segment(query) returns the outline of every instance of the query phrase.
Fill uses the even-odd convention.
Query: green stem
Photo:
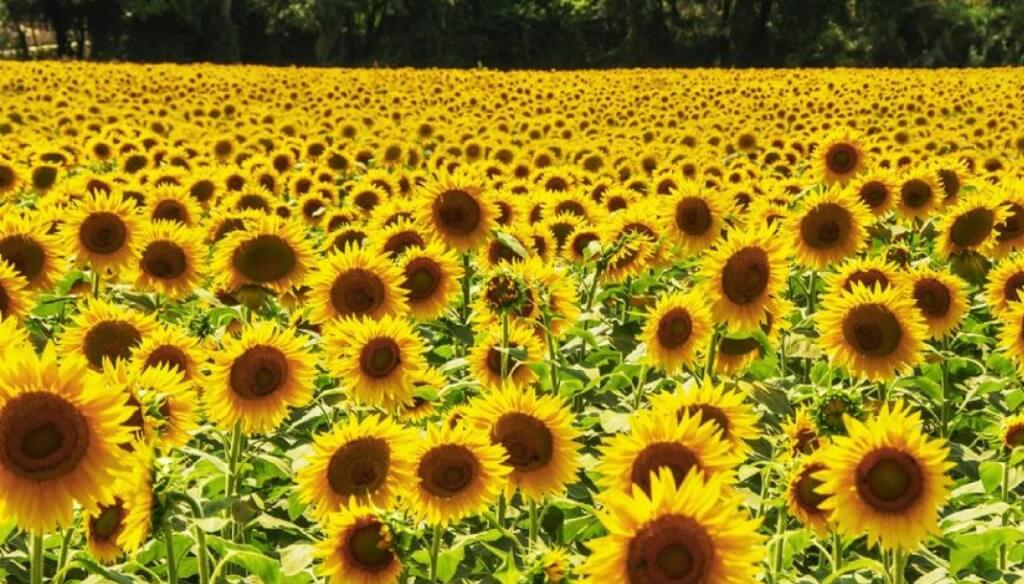
[[[787,515],[785,507],[780,507],[777,524],[776,535],[776,543],[772,565],[772,570],[774,582],[781,582],[782,572],[783,566],[786,523]]]
[[[62,534],[62,542],[55,576],[53,580],[54,584],[62,584],[65,578],[64,569],[66,565],[69,553],[70,541],[74,533],[74,528],[72,527],[65,530]]]
[[[812,269],[810,272],[809,282],[807,290],[808,310],[808,315],[813,315],[815,311],[816,305],[817,271]]]
[[[235,496],[239,490],[241,480],[239,467],[241,455],[243,438],[240,423],[236,423],[232,431],[230,439],[230,447],[228,459],[228,472],[226,488],[226,495],[230,498]],[[230,505],[228,511],[231,522],[231,537],[234,541],[237,536],[237,526],[234,521]]]
[[[1001,498],[1004,503],[1009,503],[1009,473],[1010,467],[1009,460],[1006,460],[1003,465],[1003,469],[1001,479]],[[1005,543],[1000,545],[999,550],[998,566],[1001,571],[1005,572],[1008,566],[1007,561],[1007,546]],[[1003,514],[1003,525],[1009,527],[1008,523],[1009,513],[1007,512]]]
[[[641,365],[637,384],[634,391],[634,398],[633,411],[639,409],[642,403],[644,395],[644,388],[646,384],[649,366]]]
[[[941,436],[945,438],[949,436],[949,420],[950,408],[949,410],[950,391],[948,361],[945,354],[948,349],[948,341],[944,339],[941,343],[942,354],[940,359],[941,375],[941,404],[940,408]]]
[[[189,507],[190,513],[193,519],[193,528],[195,541],[197,548],[197,557],[199,584],[207,584],[210,582],[208,552],[205,533],[199,524],[199,520],[203,518],[203,514],[201,506],[191,497],[184,493],[171,492],[169,496],[171,500],[183,502]]]
[[[100,293],[101,278],[98,270],[94,268],[91,275],[91,290],[93,298],[98,298]]]
[[[716,327],[712,335],[709,349],[707,354],[705,366],[703,374],[705,378],[709,379],[713,377],[717,347],[720,339],[721,333],[718,327]]]
[[[891,576],[893,584],[904,584],[904,578],[906,567],[907,555],[902,548],[898,548],[892,551],[893,558],[892,563],[892,576]]]
[[[548,346],[550,376],[553,394],[557,395],[559,388],[558,382],[557,363],[558,360],[556,342],[554,337],[551,332],[551,323],[550,318],[545,315],[544,317],[545,335]]]
[[[837,573],[842,567],[843,559],[842,555],[843,551],[843,547],[842,536],[836,531],[831,532],[831,552],[832,574]]]
[[[504,529],[505,520],[506,516],[506,511],[507,507],[504,492],[499,494],[498,502],[497,515],[498,528]]]
[[[31,584],[42,584],[44,572],[43,557],[43,535],[40,533],[33,533],[31,536],[31,549],[30,580]]]
[[[177,584],[177,568],[174,548],[173,531],[170,525],[170,518],[168,518],[163,528],[163,534],[166,552],[167,566],[167,574],[169,584]]]
[[[504,386],[508,379],[508,364],[509,338],[509,316],[507,310],[501,310],[501,331],[502,335],[501,340],[500,373],[501,385]]]
[[[462,311],[461,316],[463,325],[468,325],[470,316],[471,277],[472,277],[471,265],[469,252],[463,253],[463,267],[462,290]]]
[[[437,581],[437,570],[438,558],[442,534],[442,529],[440,524],[435,524],[433,528],[433,533],[431,545],[429,572],[429,579],[432,583]]]
[[[536,502],[534,499],[530,499],[529,504],[529,522],[528,541],[530,550],[535,548],[538,532],[538,510]]]

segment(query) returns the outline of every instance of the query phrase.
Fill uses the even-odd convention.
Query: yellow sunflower
[[[341,380],[351,396],[357,403],[377,406],[390,410],[412,400],[414,388],[413,382],[417,375],[426,368],[424,343],[410,323],[402,317],[385,316],[378,320],[367,318],[347,318],[333,323],[326,335],[325,344],[328,368]]]
[[[845,191],[834,187],[808,195],[803,199],[801,210],[790,215],[782,225],[782,233],[791,238],[797,262],[808,267],[819,269],[858,253],[865,245],[867,238],[867,226],[871,220],[868,210]]]
[[[742,392],[727,390],[724,385],[716,384],[706,377],[701,383],[688,383],[673,393],[663,393],[652,396],[651,401],[653,411],[675,414],[680,419],[687,415],[700,418],[701,423],[711,423],[720,430],[722,439],[730,443],[735,453],[743,453],[748,447],[746,441],[756,439],[759,435],[758,423],[759,417]]]
[[[403,218],[391,224],[372,231],[366,243],[366,247],[373,253],[386,255],[389,259],[394,260],[407,251],[424,248],[430,240],[430,237],[422,232],[422,228],[417,226],[409,220]]]
[[[869,288],[880,287],[884,289],[905,285],[905,275],[901,273],[901,269],[884,258],[876,257],[850,259],[840,265],[834,274],[828,278],[829,294],[850,292],[857,283]]]
[[[602,447],[597,469],[601,476],[598,484],[602,490],[629,492],[633,486],[638,486],[646,493],[650,493],[651,481],[658,468],[669,468],[677,481],[694,472],[704,472],[710,475],[722,473],[730,474],[739,460],[733,453],[731,443],[723,439],[720,427],[713,421],[686,412],[680,417],[676,411],[643,411],[634,412],[630,417],[628,433],[613,435]]]
[[[180,299],[191,294],[202,279],[201,262],[205,253],[200,234],[196,231],[182,225],[166,221],[160,221],[143,226],[130,265],[129,275],[137,289],[156,292],[174,299]]]
[[[460,251],[474,250],[485,242],[495,224],[496,210],[484,195],[478,181],[467,175],[456,173],[436,176],[433,181],[422,189],[422,194],[416,206],[417,222],[421,225],[430,226],[432,230],[448,247]]]
[[[1008,417],[1003,421],[1000,431],[1000,437],[1004,448],[1011,450],[1020,446],[1024,445],[1024,414],[1017,414]]]
[[[816,425],[806,408],[799,408],[792,419],[785,422],[782,426],[788,440],[790,457],[795,457],[812,454],[820,448],[821,442]]]
[[[177,186],[168,186],[159,187],[147,194],[147,208],[145,212],[146,217],[150,222],[165,221],[182,225],[186,227],[192,227],[199,223],[202,210],[199,204],[190,195],[187,189]]]
[[[25,313],[32,309],[34,304],[31,300],[31,294],[26,290],[27,286],[26,280],[21,276],[16,268],[5,259],[0,258],[0,319],[12,318],[20,320]]]
[[[689,255],[697,254],[711,246],[717,241],[723,230],[729,206],[715,190],[705,189],[693,181],[684,181],[664,200],[661,214],[664,224],[663,229],[669,239],[677,244]]]
[[[62,354],[73,354],[86,358],[90,366],[97,371],[102,369],[104,360],[116,361],[130,359],[133,349],[140,345],[143,341],[157,326],[155,320],[150,316],[117,306],[100,299],[91,298],[87,302],[60,336],[59,344]]]
[[[65,249],[73,250],[75,261],[80,265],[87,265],[96,270],[111,270],[116,271],[131,259],[131,252],[137,235],[139,222],[137,212],[133,203],[118,193],[94,192],[67,211],[62,228]]]
[[[937,251],[945,258],[968,251],[974,251],[985,255],[989,253],[996,243],[995,225],[1004,223],[1008,215],[1006,209],[999,205],[999,199],[990,194],[976,191],[964,197],[956,204],[944,212],[936,227],[939,234],[936,244]]]
[[[133,409],[133,415],[126,423],[135,433],[136,439],[157,450],[167,451],[184,446],[199,426],[198,407],[198,398],[194,389],[184,378],[183,374],[169,365],[141,367],[136,362],[128,366],[123,360],[116,363],[106,362],[103,374],[108,386],[127,396],[127,405]]]
[[[968,310],[967,286],[960,278],[947,271],[923,266],[915,269],[908,275],[908,285],[911,289],[916,306],[928,327],[929,337],[939,339],[948,335],[960,324]]]
[[[1005,219],[1002,223],[995,225],[995,244],[990,252],[991,257],[1001,258],[1021,249],[1024,249],[1024,180],[1018,179],[1009,179],[1001,183],[1002,188],[998,192],[999,203],[1006,213]]]
[[[138,521],[128,522],[129,516],[137,516],[144,513],[149,518],[151,503],[151,494],[148,498],[143,495],[151,492],[148,476],[151,472],[152,460],[150,450],[140,449],[129,455],[127,471],[118,478],[112,490],[114,494],[112,501],[86,513],[83,519],[86,545],[90,554],[103,564],[114,564],[123,556],[138,549],[149,534],[149,520],[144,523]],[[145,509],[134,509],[136,503],[142,504]]]
[[[826,468],[813,475],[823,483],[816,492],[828,497],[820,506],[830,512],[839,530],[850,537],[866,533],[870,546],[880,542],[882,548],[912,550],[930,534],[939,534],[938,511],[946,499],[951,480],[946,474],[954,465],[948,461],[949,450],[942,440],[929,438],[923,431],[919,414],[910,412],[901,401],[891,405],[884,403],[876,418],[864,422],[845,415],[848,436],[836,436],[825,454]]]
[[[218,244],[210,267],[217,276],[219,285],[229,291],[236,291],[244,286],[251,285],[268,288],[277,292],[282,292],[302,284],[314,261],[314,254],[310,243],[306,238],[301,224],[274,216],[259,216],[245,222],[244,229],[230,231]]]
[[[87,511],[96,511],[99,505],[112,503],[111,486],[123,463],[123,452],[119,446],[131,440],[131,433],[123,424],[132,413],[123,404],[121,394],[107,390],[98,376],[89,372],[84,359],[69,354],[58,365],[56,349],[48,344],[40,357],[30,350],[7,355],[0,367],[0,444],[5,445],[0,451],[0,511],[23,529],[38,534],[53,530],[56,526],[71,527],[76,502]]]
[[[405,293],[405,298],[411,315],[422,320],[430,320],[441,316],[459,292],[460,282],[463,276],[463,270],[453,252],[445,249],[439,242],[431,241],[424,247],[416,247],[408,249],[394,261],[401,270],[403,275],[401,286]]]
[[[1024,254],[1012,256],[1001,261],[994,268],[989,271],[985,288],[986,303],[994,316],[1001,316],[1007,313],[1011,304],[1024,300]]]
[[[829,296],[828,301],[814,317],[820,334],[819,342],[834,364],[844,367],[853,375],[873,380],[889,380],[911,369],[922,360],[923,341],[928,333],[926,323],[910,299],[898,288],[868,288],[860,284],[854,284],[851,291]]]
[[[880,217],[889,212],[893,207],[899,186],[893,175],[887,171],[881,170],[873,170],[865,173],[856,178],[850,185],[850,191],[856,195],[859,201],[869,209],[873,216]]]
[[[544,360],[544,349],[535,332],[515,322],[509,326],[508,350],[505,355],[506,377],[502,379],[502,332],[499,327],[489,329],[480,340],[473,345],[468,356],[471,371],[475,379],[488,389],[496,390],[506,386],[522,389],[534,382],[538,378],[531,365]]]
[[[598,515],[608,534],[588,542],[591,554],[580,569],[587,584],[620,583],[634,584],[680,582],[737,584],[758,582],[757,574],[765,554],[765,538],[758,533],[759,521],[750,518],[741,508],[740,497],[732,491],[723,475],[706,477],[700,472],[689,473],[681,482],[666,468],[650,478],[651,488],[648,492],[635,487],[631,492],[612,492],[605,496],[606,509]]]
[[[827,497],[819,492],[822,482],[817,478],[818,474],[826,468],[825,459],[818,450],[817,453],[806,457],[791,471],[787,485],[786,496],[789,512],[798,519],[801,523],[815,532],[820,536],[826,535],[830,529],[829,520],[830,512],[821,507]]]
[[[275,429],[287,416],[289,408],[302,406],[308,403],[313,393],[314,358],[305,347],[306,342],[290,329],[279,329],[271,322],[259,322],[245,328],[238,339],[228,336],[223,337],[221,350],[211,353],[212,363],[203,387],[203,398],[207,417],[220,428],[231,431],[237,423],[244,433],[263,433]]]
[[[324,539],[316,544],[315,556],[321,560],[320,572],[333,584],[397,584],[403,572],[393,534],[378,512],[369,508],[359,506],[343,510],[327,518]]]
[[[312,452],[305,457],[305,464],[296,475],[297,495],[320,518],[354,505],[370,505],[380,508],[388,508],[395,504],[401,492],[411,485],[413,468],[412,450],[416,439],[412,433],[391,419],[380,416],[371,416],[361,420],[350,420],[338,425],[329,432],[314,437]]]
[[[918,171],[905,173],[898,181],[897,200],[896,210],[899,215],[907,219],[923,218],[930,214],[939,204],[942,196],[937,177],[931,172]]]
[[[494,444],[500,444],[507,453],[505,464],[511,468],[506,492],[510,498],[518,490],[526,499],[537,500],[561,494],[567,486],[575,481],[580,464],[580,446],[576,441],[580,433],[572,426],[573,414],[558,397],[551,395],[537,396],[531,389],[521,390],[509,387],[475,399],[466,412],[466,419],[472,425],[486,431]]]
[[[504,447],[492,443],[472,426],[465,424],[431,427],[424,438],[418,442],[415,456],[415,481],[403,496],[403,503],[409,513],[419,519],[437,525],[457,522],[482,510],[495,500],[506,483],[510,468],[503,463],[507,456]]]
[[[683,367],[689,367],[696,358],[698,350],[707,350],[713,328],[713,323],[704,298],[697,291],[668,293],[660,297],[648,315],[641,337],[647,348],[647,361],[652,365],[670,374],[675,374]]]
[[[26,280],[28,290],[48,290],[52,288],[56,279],[63,269],[60,242],[56,237],[48,233],[50,222],[8,212],[0,221],[0,258],[13,265],[18,274]]]
[[[314,322],[323,323],[346,317],[366,317],[377,319],[387,315],[396,316],[409,312],[402,285],[403,279],[401,270],[385,258],[360,248],[348,247],[340,252],[335,252],[320,261],[316,275],[310,281],[310,317]]]
[[[822,175],[827,183],[846,183],[866,168],[867,153],[857,140],[847,133],[835,132],[825,138],[816,151]]]
[[[755,329],[786,286],[788,270],[785,250],[778,238],[762,230],[742,231],[734,230],[728,233],[728,239],[708,253],[701,266],[701,271],[705,278],[705,292],[711,302],[710,309],[717,322],[725,322],[731,329]]]
[[[145,336],[140,344],[134,347],[131,352],[131,359],[142,368],[168,366],[184,375],[184,380],[194,383],[198,381],[200,376],[199,367],[201,361],[199,341],[180,329],[166,324],[162,324]]]

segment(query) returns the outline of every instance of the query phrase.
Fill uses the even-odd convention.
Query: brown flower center
[[[726,263],[722,272],[722,287],[725,294],[732,303],[739,305],[749,304],[759,299],[768,287],[770,272],[767,253],[763,249],[756,247],[746,247],[733,254]]]
[[[843,321],[842,327],[845,341],[861,355],[872,357],[885,357],[890,355],[899,347],[903,334],[902,326],[897,318],[887,307],[877,304],[864,304],[851,309]]]
[[[370,495],[382,488],[389,473],[391,451],[386,441],[375,437],[365,437],[348,442],[335,451],[330,460],[327,471],[327,478],[333,492],[342,497]]]
[[[418,466],[417,472],[420,486],[433,496],[441,498],[449,498],[461,495],[473,482],[479,473],[479,464],[474,454],[464,446],[456,444],[445,444],[434,447],[424,455]]]
[[[179,348],[173,345],[161,345],[153,350],[147,358],[144,364],[145,368],[163,366],[169,366],[175,370],[183,373],[187,371],[188,359],[185,353]]]
[[[273,235],[260,235],[254,238],[244,242],[234,251],[232,258],[232,265],[242,276],[254,282],[261,283],[269,283],[285,278],[297,268],[297,259],[294,251],[287,241],[280,237]]]
[[[932,278],[918,280],[914,285],[913,294],[917,306],[927,317],[938,318],[945,316],[949,311],[952,303],[952,298],[949,289],[939,280]]]
[[[142,335],[134,326],[127,322],[121,321],[103,321],[92,326],[86,334],[84,340],[84,352],[90,364],[97,369],[101,368],[103,359],[107,358],[113,361],[130,358],[132,349],[141,342]]]
[[[163,200],[155,206],[152,216],[152,220],[166,220],[178,223],[186,224],[189,218],[187,210],[184,205],[178,201],[172,200]]]
[[[695,453],[683,444],[676,442],[659,442],[648,445],[637,456],[633,463],[631,471],[631,482],[639,486],[649,495],[651,491],[652,474],[657,472],[662,468],[669,468],[677,484],[681,483],[688,473],[692,470],[701,468],[699,460]]]
[[[657,333],[658,342],[665,348],[670,349],[676,349],[684,346],[691,337],[693,328],[693,323],[689,312],[683,308],[673,308],[661,317],[658,324]]]
[[[435,222],[441,230],[457,235],[467,235],[474,232],[482,221],[482,209],[476,199],[466,191],[456,189],[443,192],[433,202],[432,210]]]
[[[817,492],[817,490],[823,483],[812,475],[826,468],[823,464],[817,463],[812,463],[803,468],[793,487],[796,503],[805,511],[810,514],[819,514],[824,512],[820,507],[827,497]]]
[[[102,255],[107,255],[115,253],[123,248],[127,240],[127,226],[117,214],[106,212],[91,213],[82,223],[79,229],[79,239],[82,245],[91,253]]]
[[[183,249],[173,242],[167,241],[156,241],[149,244],[142,253],[140,264],[144,272],[153,277],[164,280],[172,280],[184,274],[188,266],[186,255]]]
[[[890,448],[881,448],[868,454],[858,465],[856,472],[856,486],[858,493],[865,502],[875,509],[884,512],[897,513],[905,511],[914,505],[922,495],[924,478],[920,467],[916,460],[907,453]]]
[[[1019,446],[1024,445],[1024,425],[1014,425],[1007,429],[1004,440],[1005,443],[1008,448],[1013,448]]]
[[[500,347],[493,346],[487,351],[486,361],[488,369],[496,376],[500,376],[501,372],[501,354]],[[509,342],[509,352],[506,356],[507,371],[510,375],[521,362],[514,357],[512,353],[521,348],[517,343]]]
[[[498,419],[491,432],[491,442],[503,444],[508,456],[506,462],[518,472],[532,472],[549,466],[553,456],[553,437],[547,426],[541,421],[527,414],[515,412],[505,414]]]
[[[694,418],[699,412],[703,423],[712,423],[721,431],[723,440],[730,438],[731,425],[728,417],[722,409],[710,404],[692,404],[681,407],[679,413],[680,419],[685,412]]]
[[[933,191],[928,183],[919,179],[912,179],[905,182],[901,187],[901,198],[904,205],[911,209],[915,209],[923,207],[929,204],[933,196]]]
[[[392,373],[401,364],[401,352],[396,342],[390,338],[375,338],[366,344],[360,352],[360,368],[364,374],[377,379],[383,379]]]
[[[881,271],[877,269],[869,269],[853,272],[847,279],[843,287],[845,291],[851,291],[854,284],[861,284],[870,289],[874,289],[876,286],[882,289],[887,289],[890,285],[889,278]]]
[[[856,150],[852,145],[844,143],[840,143],[831,146],[827,152],[826,157],[826,163],[830,171],[835,174],[840,176],[847,175],[855,169],[858,163],[858,154]]]
[[[121,497],[116,497],[113,504],[100,506],[99,513],[89,518],[89,523],[91,538],[98,541],[107,542],[114,540],[121,530],[123,526],[123,521],[126,515]]]
[[[830,249],[844,245],[853,227],[852,217],[847,209],[835,203],[826,203],[817,206],[806,213],[800,223],[801,239],[808,246],[814,249]]]
[[[995,219],[994,213],[990,210],[985,208],[975,208],[957,217],[950,228],[950,241],[960,248],[970,248],[978,245],[985,241],[991,233],[994,225]]]
[[[885,204],[889,197],[889,190],[885,184],[879,181],[869,181],[862,185],[858,194],[860,200],[869,207],[873,209],[877,208]]]
[[[0,466],[21,478],[38,481],[57,479],[74,471],[85,456],[89,445],[90,432],[87,421],[77,407],[62,397],[50,393],[36,392],[17,395],[5,403],[0,410]]]
[[[397,257],[410,248],[423,248],[425,244],[422,238],[416,231],[409,230],[395,234],[388,238],[383,247],[384,251],[393,259]]]
[[[699,197],[685,197],[676,204],[675,211],[675,223],[679,230],[691,236],[700,236],[705,234],[711,226],[713,219],[711,210],[706,201]]]
[[[264,345],[257,345],[248,349],[241,355],[235,359],[230,371],[230,386],[232,391],[241,398],[247,400],[257,400],[265,398],[284,386],[288,378],[288,361],[284,354],[275,347]]]
[[[629,584],[700,584],[709,582],[714,565],[715,552],[714,543],[704,527],[692,518],[680,515],[665,515],[645,524],[633,537],[629,543],[626,562]]]
[[[385,298],[385,288],[383,283],[377,275],[367,270],[357,268],[341,273],[335,280],[330,291],[330,301],[335,310],[343,316],[354,315],[364,315],[372,313],[377,310],[383,305]]]
[[[382,572],[390,568],[395,560],[395,555],[391,544],[385,534],[386,529],[381,522],[374,519],[368,519],[352,528],[345,548],[348,558],[363,571],[375,573]]]
[[[441,268],[435,260],[425,257],[420,257],[409,261],[403,270],[405,278],[402,285],[408,299],[414,301],[421,301],[431,297],[439,286],[442,276]]]
[[[1015,203],[1011,203],[1006,205],[1009,211],[1008,216],[1005,222],[995,226],[996,234],[996,239],[1000,242],[1011,241],[1024,235],[1024,207]]]
[[[45,263],[45,249],[35,241],[22,235],[12,235],[0,239],[0,257],[11,264],[17,273],[31,283],[42,273]]]

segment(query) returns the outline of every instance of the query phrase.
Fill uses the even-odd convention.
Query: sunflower
[[[332,324],[326,335],[325,348],[328,355],[327,363],[330,370],[343,381],[351,396],[357,403],[378,406],[390,410],[411,400],[413,395],[413,379],[427,366],[424,357],[426,350],[423,341],[409,322],[401,317],[384,316],[377,321],[366,317],[342,319]]]
[[[0,319],[12,318],[20,320],[23,315],[32,308],[33,304],[30,299],[31,295],[26,289],[28,284],[12,264],[0,257]]]
[[[424,248],[416,247],[407,250],[395,260],[395,264],[402,270],[401,288],[404,292],[410,315],[426,321],[439,317],[447,308],[458,293],[463,271],[454,253],[446,249],[439,242],[430,241]]]
[[[999,345],[1017,364],[1019,372],[1024,373],[1024,302],[1011,302],[1000,316],[1001,326],[999,334]]]
[[[112,502],[110,487],[122,464],[123,454],[119,446],[131,440],[131,433],[123,424],[131,414],[118,393],[107,391],[97,375],[90,373],[84,359],[69,355],[58,364],[56,349],[48,344],[40,357],[30,350],[9,354],[0,367],[0,445],[0,507],[4,516],[14,518],[18,527],[37,534],[53,530],[56,526],[71,527],[75,502],[88,511],[96,511],[98,505]]]
[[[1024,445],[1024,414],[1016,414],[1005,419],[1001,425],[1000,434],[1001,441],[1004,448],[1011,450]]]
[[[417,223],[424,226],[430,226],[433,233],[451,248],[460,251],[468,251],[478,248],[486,241],[495,222],[495,209],[483,195],[483,191],[475,180],[467,175],[456,173],[436,176],[430,184],[424,187],[417,205]]]
[[[569,556],[565,548],[556,547],[546,551],[541,559],[542,568],[544,575],[551,584],[559,584],[565,580],[571,567]]]
[[[936,248],[944,258],[970,251],[978,252],[984,255],[988,254],[996,243],[994,226],[1005,222],[1007,215],[1006,209],[999,205],[999,200],[988,193],[973,192],[946,211],[939,221],[936,228],[939,233]]]
[[[403,279],[400,269],[385,258],[361,248],[348,247],[342,251],[332,253],[320,261],[316,275],[310,281],[310,318],[315,322],[322,323],[345,317],[366,317],[377,319],[387,315],[402,315],[409,310],[401,284]]]
[[[881,217],[890,211],[895,201],[895,196],[898,186],[896,179],[889,172],[882,170],[873,170],[862,174],[849,184],[850,192],[854,193],[860,202],[869,209],[873,216]]]
[[[732,491],[723,475],[706,477],[700,472],[689,473],[682,481],[667,469],[661,469],[656,476],[652,474],[649,492],[635,487],[631,492],[612,492],[605,496],[606,509],[598,515],[608,534],[587,543],[592,552],[580,569],[588,584],[616,582],[634,584],[679,582],[708,583],[755,583],[765,552],[764,537],[758,533],[759,521],[750,518],[741,508],[740,498]]]
[[[371,416],[361,420],[350,420],[338,425],[329,432],[314,437],[312,451],[305,459],[306,464],[296,475],[297,493],[301,501],[311,506],[317,516],[323,518],[330,514],[354,505],[370,505],[385,509],[394,505],[400,493],[411,484],[413,468],[412,451],[415,439],[411,432],[389,418],[378,416]]]
[[[672,413],[681,420],[684,416],[698,417],[702,423],[711,423],[720,430],[720,437],[731,444],[735,453],[743,453],[747,448],[746,441],[755,439],[758,435],[758,427],[759,417],[751,404],[747,403],[745,397],[740,391],[728,391],[724,385],[716,385],[706,378],[700,384],[688,383],[675,392],[657,394],[651,398],[652,409],[656,412]]]
[[[147,446],[166,451],[185,446],[199,425],[197,396],[193,387],[185,379],[182,373],[169,365],[141,367],[136,363],[128,365],[121,361],[115,363],[106,362],[103,374],[108,387],[115,388],[124,395],[128,396],[127,403],[133,410],[133,416],[125,423],[135,431],[136,441],[144,442]]]
[[[497,390],[507,386],[519,389],[523,389],[535,381],[537,376],[531,366],[543,360],[544,356],[543,346],[532,330],[518,323],[512,323],[509,328],[507,353],[505,359],[507,373],[504,380],[501,375],[502,359],[502,329],[489,329],[481,339],[473,345],[468,356],[471,371],[475,379],[488,389]]]
[[[88,265],[97,270],[116,270],[131,260],[131,252],[138,232],[138,217],[133,203],[117,193],[95,192],[67,211],[62,228],[65,249],[73,250],[75,259],[80,265]]]
[[[820,334],[819,343],[834,363],[846,368],[854,375],[872,380],[891,380],[901,372],[912,369],[922,358],[923,341],[927,335],[926,323],[910,299],[898,288],[883,289],[879,287],[868,288],[859,283],[853,285],[851,291],[830,295],[828,301],[814,317]]]
[[[932,172],[908,172],[899,179],[897,211],[898,214],[905,218],[924,218],[936,208],[940,201],[941,195],[937,177]]]
[[[203,395],[207,417],[223,430],[232,430],[237,423],[245,433],[262,433],[271,431],[285,419],[289,408],[303,406],[311,399],[313,391],[314,358],[304,347],[305,341],[289,329],[279,329],[271,322],[259,322],[245,328],[238,339],[228,336],[223,337],[221,350],[211,353],[212,363],[203,387]]]
[[[664,232],[688,254],[697,254],[714,244],[723,231],[728,210],[728,205],[716,191],[702,188],[699,184],[693,181],[684,181],[664,200],[662,214]]]
[[[19,322],[13,318],[0,318],[0,354],[12,354],[28,350],[29,342],[27,331],[23,328],[19,326]]]
[[[1024,181],[1017,179],[1004,181],[1002,187],[998,193],[999,203],[1006,213],[1005,220],[1001,223],[995,225],[995,244],[990,252],[991,257],[1001,258],[1024,248]]]
[[[23,181],[23,171],[15,163],[4,158],[0,158],[0,198],[14,192],[20,185]]]
[[[705,291],[711,302],[710,309],[716,321],[726,323],[731,329],[755,329],[764,318],[766,310],[771,310],[776,297],[780,295],[786,285],[788,269],[785,249],[775,237],[762,229],[741,232],[734,230],[730,232],[727,240],[708,253],[701,266],[701,271],[705,277]]]
[[[230,231],[218,244],[210,266],[218,278],[220,286],[232,292],[248,285],[260,286],[281,292],[302,284],[314,261],[314,253],[300,224],[274,216],[255,216],[244,224],[244,229]]]
[[[127,471],[117,479],[112,490],[114,494],[112,501],[84,514],[85,540],[90,554],[103,564],[112,564],[126,554],[136,551],[148,536],[150,527],[148,519],[152,502],[151,488],[148,476],[151,472],[152,462],[152,453],[147,449],[139,449],[128,456]],[[146,522],[128,521],[129,517],[135,518],[144,514],[147,518]],[[142,505],[140,509],[135,508],[135,504]]]
[[[1024,300],[1024,255],[1015,255],[1001,261],[989,272],[987,277],[988,281],[985,287],[985,293],[986,303],[994,316],[1001,316],[1007,313],[1012,303]]]
[[[580,434],[572,425],[573,415],[557,396],[552,395],[538,396],[530,389],[523,390],[507,387],[474,400],[465,414],[470,425],[486,430],[492,442],[503,446],[507,455],[505,464],[511,468],[507,492],[510,499],[517,490],[527,499],[538,500],[550,495],[558,495],[575,480],[580,464],[579,446],[576,441]]]
[[[125,487],[122,496],[123,526],[118,535],[117,544],[125,554],[132,554],[141,549],[152,531],[155,500],[153,487],[155,470],[153,462],[154,454],[148,447],[142,446],[129,455],[128,466],[130,470],[122,480]]]
[[[791,471],[788,481],[786,493],[787,505],[790,513],[798,519],[802,524],[811,529],[820,536],[826,535],[830,529],[829,520],[830,513],[821,506],[827,497],[819,492],[822,482],[817,478],[818,474],[825,470],[825,457],[821,455],[822,451],[816,453],[806,457]]]
[[[867,154],[858,141],[846,133],[835,133],[826,137],[816,151],[822,175],[827,183],[846,183],[865,168]]]
[[[456,522],[479,512],[496,499],[506,482],[511,468],[502,463],[507,457],[502,445],[492,444],[487,437],[466,423],[453,426],[431,427],[423,440],[418,442],[414,458],[416,478],[403,497],[403,503],[409,513],[421,520],[437,525]]]
[[[327,518],[324,539],[316,544],[315,556],[323,562],[320,571],[333,584],[394,584],[400,581],[403,570],[396,543],[389,527],[382,518],[379,512],[365,507],[356,506],[342,511]]]
[[[867,226],[870,222],[870,213],[846,191],[834,187],[805,196],[802,202],[802,209],[788,217],[782,227],[782,234],[788,234],[793,242],[792,246],[798,263],[812,268],[821,269],[831,264],[858,253],[865,245],[867,237]]]
[[[628,492],[635,485],[650,494],[651,481],[658,468],[668,467],[677,481],[694,472],[704,472],[710,475],[722,473],[731,474],[739,459],[733,454],[731,443],[723,439],[721,429],[713,420],[685,411],[680,418],[676,410],[668,411],[661,409],[655,411],[637,411],[630,416],[628,433],[612,436],[601,449],[601,457],[596,469],[601,475],[598,485],[605,491]]]
[[[815,491],[827,497],[820,507],[829,511],[840,532],[852,536],[867,532],[869,545],[880,543],[883,548],[913,550],[927,535],[939,533],[938,512],[947,497],[950,480],[945,473],[954,466],[947,461],[949,450],[942,440],[931,439],[922,431],[920,415],[912,412],[901,402],[883,405],[877,416],[865,423],[848,416],[844,419],[849,436],[836,436],[824,456],[828,466],[814,475],[823,484]]]
[[[711,337],[713,326],[710,313],[703,297],[696,291],[684,292],[673,292],[660,296],[648,315],[646,323],[641,333],[641,337],[647,348],[647,361],[652,365],[670,374],[678,372],[681,368],[690,366],[694,362],[698,350],[706,350]]]
[[[663,246],[660,237],[661,224],[655,220],[659,217],[657,206],[661,202],[657,199],[644,199],[636,204],[609,217],[602,229],[607,235],[608,247],[613,250],[606,262],[601,275],[604,280],[613,283],[617,283],[638,275],[654,265],[660,265],[666,258],[662,256],[667,246]]]
[[[51,290],[57,277],[63,269],[59,240],[48,233],[49,221],[9,212],[0,220],[0,257],[13,266],[18,274],[26,280],[28,291]]]
[[[386,255],[389,259],[394,260],[408,250],[425,248],[429,240],[429,236],[425,235],[420,228],[410,221],[403,218],[388,225],[372,231],[366,246],[374,253]]]
[[[181,299],[191,294],[202,279],[200,268],[200,262],[205,253],[200,233],[180,224],[167,221],[158,221],[145,225],[142,229],[134,251],[129,271],[130,277],[137,289],[161,293],[170,298]]]
[[[925,266],[914,269],[908,276],[908,285],[911,289],[916,306],[927,325],[929,336],[935,339],[940,339],[950,334],[961,322],[968,310],[967,286],[960,278],[945,270],[938,270]]]
[[[64,330],[59,340],[59,344],[62,354],[74,354],[85,358],[93,369],[98,371],[102,369],[104,360],[116,361],[130,359],[132,352],[157,326],[153,317],[116,306],[100,299],[91,298],[83,307],[80,313],[74,317],[70,326]]]
[[[131,360],[143,368],[166,366],[182,373],[185,380],[194,383],[199,381],[199,366],[201,362],[199,351],[199,342],[193,337],[181,330],[170,325],[162,324],[145,336],[140,344],[131,349]]]
[[[163,186],[156,189],[147,195],[147,208],[144,215],[152,222],[161,221],[166,221],[190,227],[197,225],[200,221],[201,207],[190,195],[188,191],[178,186]]]

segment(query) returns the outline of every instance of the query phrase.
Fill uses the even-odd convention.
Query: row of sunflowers
[[[231,582],[302,583],[483,582],[706,583],[1011,581],[1024,575],[1021,492],[1024,433],[1024,301],[1024,137],[1019,70],[887,71],[878,70],[513,72],[422,70],[333,70],[39,62],[0,64],[0,574],[12,582]]]

